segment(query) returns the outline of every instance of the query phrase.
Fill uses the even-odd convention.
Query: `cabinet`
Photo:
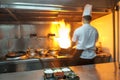
[[[28,71],[35,70],[42,69],[42,66],[38,59],[32,59],[34,60],[29,59],[31,60],[27,59],[29,60],[24,60],[10,61],[6,61],[0,62],[0,73],[4,73],[15,72]]]

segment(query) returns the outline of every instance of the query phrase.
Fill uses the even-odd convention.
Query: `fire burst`
[[[70,24],[65,23],[67,24],[65,24],[64,20],[63,20],[59,22],[59,29],[58,33],[59,35],[58,42],[60,47],[63,48],[67,48],[71,46],[70,33]]]

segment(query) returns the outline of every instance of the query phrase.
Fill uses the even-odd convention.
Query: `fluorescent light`
[[[31,3],[23,3],[19,2],[15,2],[12,4],[23,5],[30,5],[34,6],[32,5],[37,6],[43,6],[56,7],[64,7],[62,5],[58,5],[48,4],[43,4]]]
[[[15,3],[13,4],[1,4],[1,7],[4,8],[8,8],[21,9],[27,9],[40,10],[57,10],[58,11],[62,9],[56,5],[55,7],[55,5],[51,5],[45,4],[47,5],[43,4],[39,4],[25,3]]]

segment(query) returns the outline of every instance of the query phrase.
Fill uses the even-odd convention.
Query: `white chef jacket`
[[[76,49],[80,50],[84,50],[81,55],[80,58],[89,59],[91,59],[95,57],[96,55],[95,51],[96,47],[95,49],[95,44],[98,38],[98,31],[93,27],[89,24],[83,24],[83,25],[75,30],[73,35],[72,40],[73,42],[77,42]]]

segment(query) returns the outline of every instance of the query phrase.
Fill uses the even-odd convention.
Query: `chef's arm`
[[[76,42],[72,42],[71,44],[71,48],[75,48],[76,44]]]
[[[71,58],[74,58],[74,56],[73,56],[75,52],[76,48],[75,45],[76,47],[76,42],[71,42],[71,45],[68,49],[69,53],[71,56]]]
[[[76,48],[76,42],[71,42],[71,47],[70,45],[69,49],[73,49]]]

